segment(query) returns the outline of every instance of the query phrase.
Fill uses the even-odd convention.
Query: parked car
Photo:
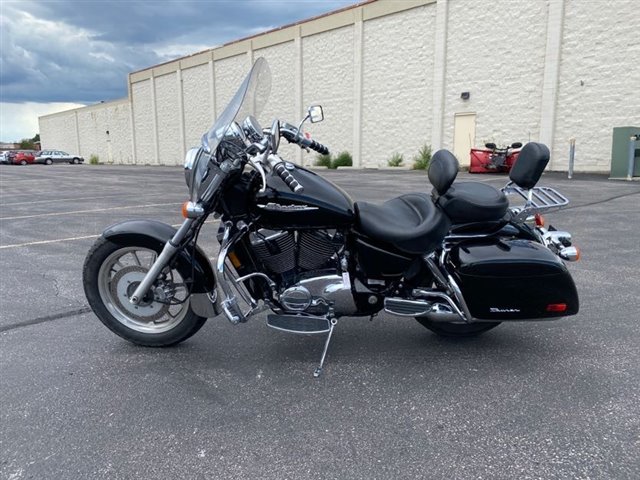
[[[0,152],[0,164],[9,164],[8,153],[7,151],[4,151]]]
[[[11,161],[14,165],[24,165],[31,164],[35,163],[36,153],[38,152],[31,150],[22,150],[16,152]]]
[[[47,165],[51,165],[53,163],[63,163],[78,164],[84,162],[84,158],[78,155],[72,155],[62,151],[50,150],[43,150],[38,153],[35,159],[36,163],[42,163]]]

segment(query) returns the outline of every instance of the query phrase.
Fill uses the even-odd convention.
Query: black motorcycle
[[[464,336],[480,334],[506,321],[553,319],[578,313],[578,291],[563,261],[577,260],[580,252],[571,245],[571,234],[544,227],[538,211],[563,206],[569,201],[554,189],[535,186],[549,159],[549,150],[543,144],[529,143],[523,149],[506,186],[501,191],[483,183],[455,182],[459,163],[448,150],[435,152],[428,173],[433,192],[404,194],[380,205],[353,201],[345,191],[313,172],[285,161],[277,155],[281,137],[304,148],[327,154],[329,149],[300,133],[305,120],[323,121],[322,107],[313,105],[299,127],[276,120],[264,131],[254,116],[264,107],[270,88],[270,72],[265,59],[258,59],[226,109],[203,138],[201,147],[188,151],[184,168],[191,199],[183,205],[184,221],[179,229],[152,220],[133,220],[107,227],[86,257],[83,275],[86,296],[95,314],[112,331],[139,346],[172,346],[192,336],[208,319],[222,313],[231,323],[240,324],[266,308],[268,326],[292,333],[328,335],[315,376],[320,375],[333,330],[341,317],[377,315],[381,310],[402,317],[414,317],[427,328],[441,335]],[[196,242],[201,228],[210,215],[220,220],[218,256],[213,267]],[[525,203],[511,208],[505,194],[519,195]]]

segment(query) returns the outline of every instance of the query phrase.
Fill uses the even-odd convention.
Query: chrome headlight
[[[190,199],[194,202],[198,201],[200,186],[208,170],[207,166],[209,158],[209,155],[201,148],[192,148],[186,153],[184,164],[185,176],[185,180],[189,190]]]

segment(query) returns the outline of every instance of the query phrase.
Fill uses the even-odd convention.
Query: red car
[[[24,165],[31,164],[35,163],[36,152],[32,150],[24,150],[22,151],[18,151],[12,159],[11,158],[11,163],[18,165]]]

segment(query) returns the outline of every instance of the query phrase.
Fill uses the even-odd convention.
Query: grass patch
[[[425,144],[421,148],[416,156],[413,157],[413,164],[412,169],[417,170],[425,170],[429,167],[432,156],[432,149],[430,145]]]
[[[387,161],[388,166],[391,167],[399,167],[403,166],[404,159],[403,155],[398,153],[394,153],[391,158]]]

